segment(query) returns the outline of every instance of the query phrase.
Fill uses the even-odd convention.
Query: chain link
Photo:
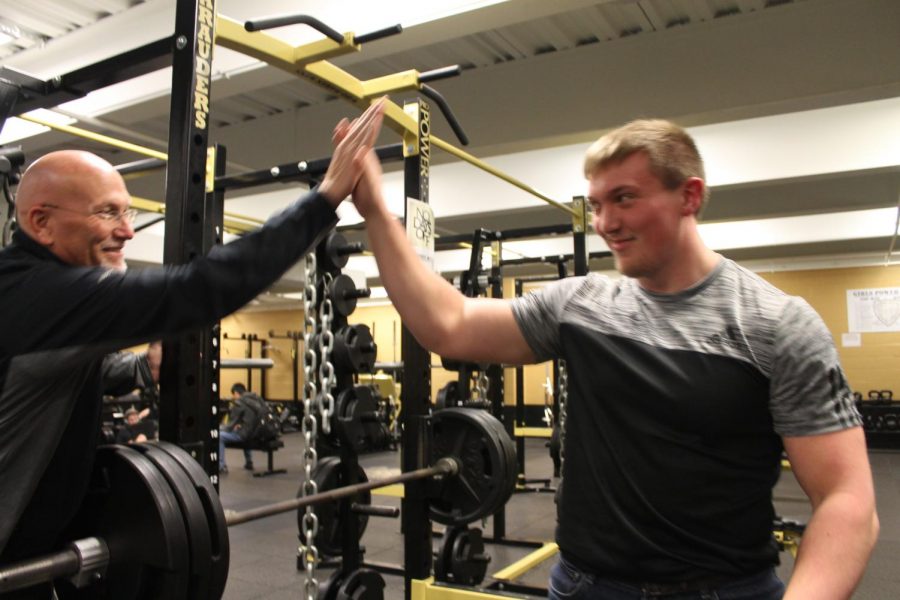
[[[560,462],[561,474],[563,473],[562,469],[564,465],[565,447],[564,443],[566,431],[567,403],[568,399],[568,377],[566,361],[560,359],[558,369],[559,383],[558,387],[559,405],[560,451]]]
[[[320,313],[320,331],[319,342],[320,358],[319,375],[321,391],[317,399],[318,407],[322,420],[322,429],[325,434],[330,433],[331,418],[334,412],[334,399],[332,392],[336,384],[336,379],[331,357],[334,345],[334,337],[331,327],[333,316],[333,305],[327,291],[331,286],[333,280],[331,274],[327,273],[323,276],[325,292]]]
[[[315,253],[311,252],[305,258],[304,321],[304,361],[303,416],[300,427],[304,437],[304,449],[302,457],[303,479],[301,486],[303,496],[315,494],[318,490],[313,474],[317,464],[316,440],[317,436],[316,404],[322,405],[318,400],[318,389],[316,384],[317,368],[317,359],[315,344],[319,332],[317,328],[317,269]],[[314,541],[319,529],[319,521],[311,505],[307,505],[302,521],[303,538],[298,549],[306,575],[305,582],[305,600],[316,600],[319,592],[319,583],[316,577],[316,570],[319,560],[319,553]]]
[[[488,394],[490,382],[486,372],[486,368],[482,368],[478,373],[476,380],[475,392],[479,401],[484,403],[488,402]]]

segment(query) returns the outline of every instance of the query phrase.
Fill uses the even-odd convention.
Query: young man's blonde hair
[[[667,190],[675,189],[690,177],[697,177],[705,181],[705,173],[702,159],[693,139],[683,128],[669,121],[658,119],[641,119],[632,121],[600,138],[589,147],[585,155],[584,166],[585,177],[589,178],[597,171],[611,165],[620,163],[637,152],[644,152],[648,157],[651,170]],[[709,196],[708,188],[704,188],[704,196],[699,213],[705,206]]]

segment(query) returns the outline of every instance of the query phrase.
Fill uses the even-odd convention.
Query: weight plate
[[[109,549],[110,561],[106,576],[98,583],[82,590],[61,590],[61,597],[85,597],[114,600],[147,599],[187,599],[190,562],[188,551],[188,539],[180,506],[167,480],[152,462],[133,448],[112,445],[98,447],[88,494],[73,522],[72,539],[93,536],[104,538]]]
[[[482,582],[485,576],[490,557],[486,556],[481,529],[464,529],[454,536],[450,546],[451,550],[449,554],[450,570],[454,582],[463,585],[473,586]]]
[[[337,314],[343,317],[347,317],[355,311],[357,304],[357,298],[352,294],[357,291],[356,284],[350,276],[343,274],[335,276],[329,288],[329,296],[332,302],[332,306]]]
[[[219,496],[208,475],[196,460],[186,451],[175,444],[163,441],[153,442],[155,447],[167,453],[178,463],[188,476],[197,494],[205,513],[211,545],[211,568],[207,598],[218,599],[223,595],[227,580],[230,561],[230,548],[228,530],[224,512]]]
[[[514,489],[515,477],[508,473],[515,470],[515,452],[513,444],[504,430],[502,434],[491,421],[492,417],[483,411],[463,408],[447,408],[434,414],[432,418],[432,445],[430,463],[435,464],[439,457],[449,456],[457,459],[460,469],[456,476],[442,478],[435,497],[430,500],[430,514],[432,519],[445,525],[464,525],[492,514],[509,499]]]
[[[321,556],[341,556],[343,547],[342,538],[344,526],[340,509],[340,500],[316,505],[314,510],[319,522],[318,533],[314,542]],[[319,459],[313,477],[319,493],[350,485],[344,478],[340,459],[334,455]],[[350,503],[371,504],[371,492],[363,492],[349,499]],[[368,522],[368,516],[351,513],[358,521],[359,540],[361,539]],[[303,518],[305,514],[305,507],[300,507],[297,514],[298,526],[301,541],[305,542],[303,531]],[[361,466],[357,465],[357,484],[369,481]],[[297,497],[302,495],[302,485]]]
[[[366,568],[360,568],[352,572],[345,578],[341,582],[336,595],[336,600],[383,600],[385,583],[380,573],[372,569]]]
[[[369,373],[373,371],[377,353],[377,349],[368,326],[361,324],[340,327],[334,334],[334,344],[332,356],[335,367],[341,372],[358,373]]]
[[[191,480],[179,464],[166,452],[148,443],[131,445],[155,464],[168,481],[181,509],[187,533],[190,559],[189,597],[193,599],[207,598],[212,567],[210,531],[207,521],[205,511]]]
[[[497,442],[504,449],[505,460],[501,468],[498,468],[498,478],[504,476],[505,485],[514,491],[517,478],[517,465],[515,445],[509,437],[502,422],[485,410],[478,410],[478,416],[484,424],[487,430],[491,432]],[[508,500],[509,496],[498,495],[496,504],[486,509],[492,515],[500,511]]]
[[[441,410],[445,408],[458,406],[460,398],[460,394],[458,381],[452,380],[440,388],[436,396],[435,407],[437,410]]]

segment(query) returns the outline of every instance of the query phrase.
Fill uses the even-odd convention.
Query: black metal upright
[[[175,31],[173,38],[173,67],[166,181],[166,204],[164,261],[167,265],[187,263],[207,252],[221,235],[221,220],[213,224],[209,219],[219,210],[207,205],[207,161],[209,93],[216,10],[214,0],[177,0]],[[214,417],[215,405],[209,398],[215,394],[211,358],[215,353],[213,328],[191,332],[164,342],[161,381],[160,438],[178,443],[198,459],[217,484],[217,446],[213,443],[217,435],[217,421]]]
[[[513,420],[506,418],[504,412],[505,381],[504,374],[504,367],[500,364],[490,364],[485,372],[489,382],[488,397],[490,401],[492,414],[503,423],[511,438],[514,433]],[[503,287],[501,261],[502,245],[498,234],[494,232],[491,247],[492,263],[489,280],[491,298],[503,299]],[[505,504],[493,515],[493,535],[495,540],[501,540],[505,538]]]
[[[411,471],[426,466],[430,450],[427,446],[428,407],[431,394],[430,353],[423,348],[407,328],[403,326],[401,336],[403,371],[402,382],[403,410],[401,414],[402,471]],[[402,532],[404,539],[405,586],[404,599],[411,600],[411,580],[421,580],[431,576],[432,560],[432,537],[427,505],[425,481],[406,483],[402,505]],[[418,123],[418,136],[405,136],[405,197],[428,203],[430,155],[430,118],[429,105],[420,99],[404,107],[409,113],[415,112]],[[407,209],[404,216],[406,224],[415,218]]]
[[[573,199],[573,207],[577,213],[573,218],[572,228],[573,240],[574,276],[585,276],[588,272],[588,256],[586,243],[587,221],[586,202],[585,197],[580,196]]]

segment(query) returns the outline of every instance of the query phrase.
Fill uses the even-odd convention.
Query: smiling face
[[[65,151],[50,154],[35,163],[25,174],[20,185],[17,202],[20,219],[26,232],[66,263],[77,266],[103,266],[119,270],[125,270],[124,250],[126,242],[135,236],[130,221],[120,216],[129,208],[130,198],[123,179],[107,162],[93,155],[82,152]]]
[[[673,189],[667,189],[656,175],[651,171],[647,155],[643,152],[637,152],[618,162],[597,169],[589,178],[589,200],[593,209],[593,227],[606,242],[613,254],[617,270],[627,276],[636,278],[648,289],[658,289],[677,268],[681,247],[685,238],[684,225],[686,216],[691,218],[697,206],[689,207],[685,192],[691,180]]]

